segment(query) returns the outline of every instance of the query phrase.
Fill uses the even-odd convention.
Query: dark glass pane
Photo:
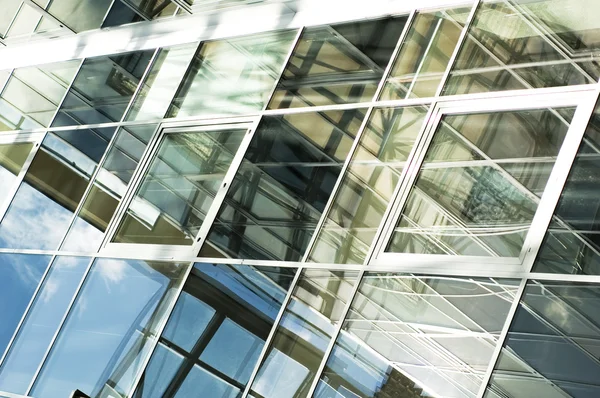
[[[254,136],[242,163],[234,179],[200,255],[208,257],[223,256],[238,258],[271,259],[294,261],[302,257],[330,195],[364,115],[360,110],[349,110],[267,117],[263,119]]]
[[[314,398],[359,397],[364,398],[397,397],[408,398],[435,397],[474,398],[482,383],[518,287],[518,281],[484,279],[434,277],[381,273],[368,273],[364,278],[316,389]]]
[[[209,264],[198,263],[194,267],[163,333],[146,371],[134,395],[135,398],[206,397],[236,397],[244,389],[289,288],[296,270],[291,268],[259,267],[237,265]]]
[[[376,20],[360,21],[337,25],[306,28],[294,50],[291,58],[269,104],[268,109],[277,109],[371,101],[406,22],[406,16]]]

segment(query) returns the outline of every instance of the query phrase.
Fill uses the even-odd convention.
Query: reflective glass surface
[[[276,32],[225,40],[211,41],[202,43],[189,68],[168,112],[166,117],[180,117],[213,114],[240,114],[261,110],[269,98],[270,93],[281,71],[285,59],[295,35],[295,31]]]
[[[107,227],[121,199],[125,192],[150,139],[156,129],[156,125],[142,125],[118,129],[117,136],[107,156],[98,173],[77,217],[74,222],[62,246],[62,250],[92,252],[98,250]]]
[[[596,51],[600,46],[600,22],[592,16],[600,10],[598,2],[592,0],[495,0],[485,2],[479,6],[466,41],[459,54],[444,91],[447,95],[502,90],[534,88],[596,83],[600,75]]]
[[[142,370],[143,361],[147,356],[158,327],[165,318],[167,309],[174,299],[174,295],[181,283],[187,264],[111,259],[98,259],[93,265],[49,355],[33,388],[31,395],[42,398],[67,397],[73,390],[78,389],[91,396],[101,396],[108,397],[110,392],[123,395],[131,391],[135,378]]]
[[[406,16],[376,20],[360,21],[337,25],[306,28],[296,46],[268,107],[270,109],[276,109],[371,101],[406,22]]]
[[[359,397],[363,398],[398,397],[435,397],[472,398],[476,397],[518,287],[518,281],[504,280],[415,276],[385,273],[368,273],[364,278],[314,394],[315,398]]]
[[[50,1],[46,0],[32,0],[43,8],[48,4],[46,11],[74,31],[79,32],[87,30],[96,29],[100,27],[108,10],[112,3],[112,0],[54,0]]]
[[[11,192],[11,189],[24,165],[24,164],[32,149],[34,144],[29,142],[22,142],[24,143],[0,144],[0,203],[3,203]]]
[[[244,126],[225,129],[165,134],[157,154],[151,164],[119,228],[113,241],[125,243],[146,243],[180,245],[192,245],[229,167],[247,130]]]
[[[3,353],[14,333],[45,271],[51,260],[51,256],[0,253],[0,312],[1,316],[0,329],[0,353]]]
[[[541,281],[530,281],[525,290],[524,295],[509,330],[508,335],[485,395],[486,398],[514,398],[538,396],[552,398],[566,397],[579,398],[588,398],[600,396],[600,362],[597,357],[600,350],[600,318],[598,310],[600,303],[600,285],[593,284]]]
[[[74,212],[81,200],[90,178],[114,133],[115,128],[99,128],[95,129],[70,130],[51,133],[47,135],[35,156],[11,204],[0,225],[0,247],[42,249],[56,249],[67,230]]]
[[[148,366],[134,395],[135,398],[206,397],[238,397],[245,387],[285,297],[296,270],[292,268],[258,267],[235,265],[197,263],[194,267]]]
[[[55,119],[52,124],[53,127],[103,123],[120,121],[136,89],[153,53],[151,50],[91,58],[85,60],[59,110]]]
[[[436,131],[414,185],[409,195],[387,250],[393,252],[489,256],[518,257],[557,155],[567,132],[573,108],[564,108],[559,111],[551,109],[484,113],[444,116]]]
[[[209,257],[222,256],[238,258],[271,259],[294,261],[301,259],[331,193],[364,115],[361,110],[349,110],[267,117],[263,118],[250,144],[249,148],[230,188],[200,255]]]
[[[359,264],[363,263],[397,184],[409,154],[421,128],[427,109],[423,107],[407,107],[405,108],[380,108],[373,111],[344,176],[327,218],[320,231],[309,257],[310,261],[332,263],[350,263]]]
[[[90,262],[90,258],[80,257],[58,257],[51,266],[49,271],[9,351],[0,368],[0,390],[21,394],[25,394],[42,359],[61,321]]]
[[[304,270],[299,280],[292,297],[282,317],[267,353],[252,386],[251,392],[254,396],[266,398],[306,398],[327,347],[339,322],[346,303],[350,298],[359,272],[353,271]]]
[[[170,16],[174,16],[177,5],[169,0],[115,0],[102,25],[103,28],[121,25],[146,20],[151,20]]]
[[[431,97],[435,95],[453,53],[470,10],[469,7],[417,14],[401,47],[386,83],[380,99],[399,99],[413,97]]]

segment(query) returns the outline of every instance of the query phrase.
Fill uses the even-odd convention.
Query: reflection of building
[[[596,105],[599,93],[600,7],[592,0],[430,0],[423,4],[398,1],[228,0],[0,0],[0,231],[0,397],[59,397],[344,398],[441,397],[445,398],[600,397],[600,275],[599,212],[600,124]]]

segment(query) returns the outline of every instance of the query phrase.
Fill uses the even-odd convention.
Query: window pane
[[[302,34],[268,107],[270,109],[277,109],[371,101],[406,22],[406,16],[376,20],[360,21],[337,25],[306,28]]]
[[[95,124],[120,121],[136,89],[153,53],[149,50],[101,57],[89,58],[85,60],[55,119],[52,124],[53,127],[79,125]]]
[[[61,321],[90,261],[87,257],[58,257],[52,265],[30,310],[11,348],[0,369],[0,390],[21,394],[25,394],[42,359]]]
[[[500,396],[512,398],[538,396],[553,398],[564,397],[592,397],[600,395],[600,386],[598,376],[600,369],[598,358],[600,347],[598,343],[600,337],[598,326],[600,319],[597,309],[600,305],[600,286],[596,284],[589,284],[565,282],[530,281],[510,327],[506,341],[494,370],[485,397],[492,398]]]
[[[31,395],[42,398],[68,396],[73,390],[78,389],[91,396],[95,396],[105,389],[111,389],[122,395],[131,390],[133,381],[141,368],[144,359],[149,353],[150,344],[178,287],[182,282],[186,264],[152,262],[134,260],[98,259],[94,264],[35,384]]]
[[[134,398],[230,396],[234,397],[244,389],[286,295],[296,270],[291,268],[261,267],[197,263],[194,267],[159,342],[159,348],[155,351],[136,391]]]
[[[35,156],[0,226],[0,247],[42,249],[56,249],[69,226],[72,216],[82,197],[90,178],[106,148],[114,132],[114,128],[100,128],[55,132],[47,135]]]
[[[295,398],[306,397],[328,345],[339,322],[346,303],[350,298],[358,275],[356,271],[343,272],[320,270],[305,270],[300,278],[291,300],[282,317],[272,343],[267,352],[265,361],[262,363],[252,387],[252,392],[266,398]]]
[[[390,100],[414,97],[431,97],[435,95],[445,72],[471,8],[467,7],[427,13],[417,14],[408,34],[404,41],[388,78],[381,96],[382,100]]]
[[[100,28],[102,22],[112,2],[111,0],[52,0],[46,10],[53,16],[71,29],[76,32]],[[36,0],[37,3],[42,1]]]
[[[179,117],[215,114],[242,114],[257,111],[263,108],[283,66],[284,61],[295,35],[294,31],[274,32],[239,38],[206,42],[201,45],[190,66],[168,112],[166,117]]]
[[[560,86],[596,83],[600,75],[600,68],[597,62],[597,49],[600,48],[598,37],[600,22],[591,16],[600,11],[598,2],[592,0],[511,0],[507,1],[487,1],[479,6],[466,41],[461,50],[445,88],[445,94],[460,94],[489,91]]]
[[[152,135],[156,129],[156,125],[143,125],[121,128],[101,168],[85,201],[63,245],[61,250],[72,251],[93,252],[98,250],[107,227],[122,197]]]
[[[267,117],[263,118],[254,136],[238,172],[234,179],[200,255],[208,257],[223,256],[229,257],[294,261],[301,259],[331,193],[364,115],[361,110],[349,110]]]
[[[160,145],[157,155],[152,162],[116,234],[114,241],[125,243],[146,243],[180,245],[191,245],[202,224],[215,196],[247,130],[243,128],[230,128],[232,129],[167,134]]]
[[[440,397],[471,398],[476,396],[484,377],[518,287],[518,281],[487,279],[442,278],[383,273],[368,273],[364,278],[321,377],[314,396],[318,398],[349,397]]]
[[[25,142],[24,143],[0,144],[0,203],[3,203],[6,199],[11,190],[14,183],[33,147],[33,143]]]
[[[397,184],[409,154],[421,128],[427,109],[422,107],[408,107],[406,108],[382,108],[374,110],[356,149],[324,225],[321,230],[309,257],[310,261],[330,263],[363,263]]]
[[[518,257],[552,167],[568,129],[573,108],[499,112],[444,116],[434,136],[414,186],[410,193],[387,250],[393,252]]]
[[[10,254],[0,253],[0,314],[1,318],[0,325],[0,353],[4,352],[34,293],[52,257],[47,256],[16,254]]]

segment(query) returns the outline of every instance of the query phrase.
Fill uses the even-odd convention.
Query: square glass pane
[[[401,47],[385,85],[380,100],[391,100],[415,97],[431,97],[435,95],[448,65],[470,11],[472,7],[465,7],[417,14]]]
[[[199,256],[264,259],[296,261],[301,259],[328,200],[364,115],[362,110],[349,110],[264,117],[255,133],[241,165],[229,189],[225,200],[201,251]]]
[[[306,28],[295,48],[269,105],[268,109],[277,109],[371,101],[407,20],[406,15],[375,20],[361,21],[336,25]]]
[[[379,108],[373,111],[347,169],[326,220],[320,231],[309,257],[309,261],[329,263],[348,263],[363,264],[387,208],[413,145],[422,127],[427,108],[423,107],[407,107],[405,108]]]
[[[261,110],[269,99],[268,97],[281,71],[285,59],[295,35],[294,31],[279,31],[238,38],[205,42],[201,44],[179,88],[166,117],[181,117],[213,114],[224,115],[249,113]]]
[[[232,127],[227,129],[165,134],[153,160],[147,170],[135,197],[130,204],[126,214],[112,241],[124,243],[141,243],[175,245],[191,245],[195,238],[209,210],[242,140],[248,129],[241,127]]]
[[[352,397],[370,398],[389,397],[437,397],[474,398],[478,392],[518,288],[518,281],[487,279],[433,277],[383,273],[367,273],[364,277],[314,394],[315,398]]]
[[[551,170],[569,127],[573,108],[492,112],[443,116],[426,154],[415,183],[408,196],[406,203],[386,251],[398,253],[410,253],[518,257],[529,229]]]
[[[600,284],[544,281],[530,281],[527,285],[523,297],[512,322],[499,359],[496,364],[485,395],[486,398],[503,397],[515,398],[541,396],[553,398],[566,397],[592,397],[600,395],[600,363],[598,359],[600,352],[600,317],[597,310],[600,305]]]
[[[591,0],[512,0],[500,1],[486,1],[479,6],[469,32],[444,89],[444,94],[461,94],[491,91],[562,86],[596,83],[600,75],[600,67],[597,61],[598,56],[600,23],[593,15],[600,10],[598,2]]]

